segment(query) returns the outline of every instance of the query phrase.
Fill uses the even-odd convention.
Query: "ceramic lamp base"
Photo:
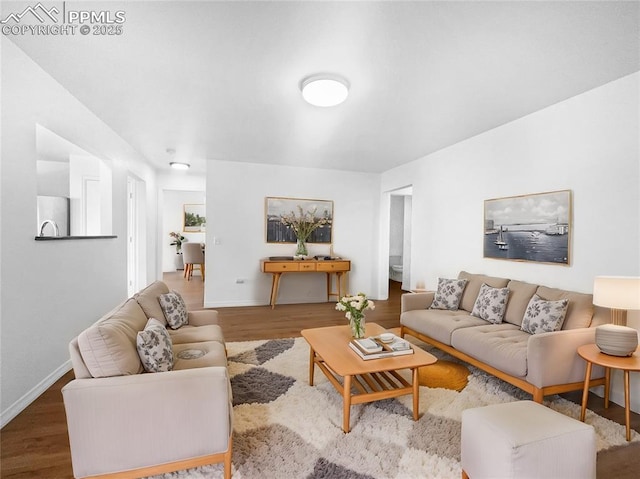
[[[631,356],[638,346],[638,332],[636,329],[619,325],[607,324],[596,327],[596,344],[603,353],[615,356]]]

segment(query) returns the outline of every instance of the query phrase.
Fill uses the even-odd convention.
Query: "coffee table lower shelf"
[[[341,376],[334,372],[314,350],[310,347],[310,360],[309,381],[310,385],[314,386],[314,366],[317,365],[334,387],[343,397],[343,431],[347,434],[350,430],[350,408],[352,404],[360,404],[412,394],[413,398],[413,420],[419,420],[419,391],[418,368],[411,368],[412,376],[411,383],[394,370],[373,372],[344,376],[342,383],[338,380]]]

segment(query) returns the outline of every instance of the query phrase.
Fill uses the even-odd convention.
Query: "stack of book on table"
[[[395,335],[392,341],[385,343],[378,337],[373,336],[369,338],[357,339],[352,339],[349,344],[350,348],[358,354],[364,360],[378,359],[404,355],[411,354],[414,352],[409,342]]]

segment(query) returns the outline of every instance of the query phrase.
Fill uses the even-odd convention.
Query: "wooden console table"
[[[276,303],[278,292],[280,279],[283,273],[312,273],[317,272],[326,273],[327,287],[327,302],[333,294],[339,298],[342,297],[342,283],[344,275],[350,270],[351,266],[350,260],[341,259],[329,260],[281,260],[261,259],[261,272],[272,274],[272,283],[270,300],[270,304],[273,310]],[[332,275],[336,275],[336,282],[337,292],[331,292],[332,280],[331,282]]]

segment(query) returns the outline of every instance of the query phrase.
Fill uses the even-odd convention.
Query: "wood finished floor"
[[[1,458],[0,463],[0,478],[23,479],[44,478],[42,479],[72,478],[71,463],[65,416],[61,393],[62,387],[73,379],[73,372],[68,372],[12,421],[1,430],[0,437]],[[267,306],[218,308],[220,323],[227,341],[239,341],[300,336],[300,330],[305,328],[344,324],[345,320],[334,308],[334,302],[298,305],[278,305],[273,310]],[[391,282],[389,301],[377,301],[375,310],[367,313],[367,320],[377,323],[387,328],[399,327],[400,295],[399,283]],[[179,291],[184,297],[190,310],[203,309],[203,283],[198,275],[188,282],[178,273],[166,273],[164,279],[170,288]],[[589,408],[594,412],[624,425],[624,409],[614,404],[607,409],[603,408],[602,399],[590,393]],[[582,393],[574,392],[562,396],[580,404]],[[640,415],[632,413],[632,427],[640,433]]]

